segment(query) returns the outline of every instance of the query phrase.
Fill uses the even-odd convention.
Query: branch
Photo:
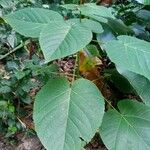
[[[0,59],[1,60],[5,58],[9,55],[13,53],[24,46],[24,44],[22,43],[16,47],[12,50],[4,55],[1,56]]]

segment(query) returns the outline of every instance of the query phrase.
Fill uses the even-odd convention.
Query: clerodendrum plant
[[[138,101],[124,100],[120,101],[118,105],[118,111],[115,109],[109,109],[104,115],[104,99],[102,95],[95,85],[91,81],[84,79],[78,79],[70,83],[66,78],[58,77],[54,79],[50,79],[47,83],[38,93],[35,100],[33,116],[35,125],[35,129],[41,141],[47,150],[78,150],[83,149],[85,143],[81,139],[87,142],[91,140],[95,133],[99,132],[106,147],[110,150],[150,150],[150,144],[150,81],[150,43],[130,36],[122,35],[117,37],[117,39],[103,44],[109,58],[115,63],[118,70],[122,75],[126,77],[133,87],[144,103],[136,102]],[[25,36],[39,39],[39,42],[45,58],[46,62],[48,62],[68,56],[76,53],[85,47],[92,39],[92,33],[102,33],[103,29],[101,24],[107,24],[109,20],[113,21],[115,18],[112,14],[110,9],[90,3],[82,5],[77,5],[73,4],[63,5],[64,9],[71,9],[73,13],[80,18],[66,20],[57,12],[50,10],[39,8],[26,8],[5,16],[6,22],[12,26],[16,31]],[[81,19],[80,15],[84,16],[84,19]]]

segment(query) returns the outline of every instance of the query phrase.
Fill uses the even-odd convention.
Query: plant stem
[[[0,56],[0,60],[4,59],[5,58],[16,51],[24,46],[24,44],[22,43],[16,47],[12,50],[1,57]]]
[[[76,56],[74,67],[73,71],[73,75],[71,85],[74,81],[76,76],[76,68],[78,61],[78,54],[80,53],[77,53]]]
[[[72,76],[76,77],[78,75],[68,73],[64,73],[56,72],[50,72],[51,74],[58,75],[62,75],[66,76],[64,75]]]

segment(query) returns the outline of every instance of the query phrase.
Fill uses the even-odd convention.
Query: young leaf
[[[127,79],[133,87],[137,93],[146,105],[150,105],[150,81],[146,78],[145,77],[138,74],[134,73],[130,71],[125,70],[120,68],[118,68],[119,73],[123,75],[126,79],[127,77]]]
[[[25,9],[19,10],[13,13],[8,15],[4,18],[16,31],[25,36],[32,37],[39,37],[39,35],[41,31],[46,25],[51,23],[55,21],[62,22],[64,21],[62,16],[58,13],[54,11],[50,10],[48,10],[40,8],[23,8]]]
[[[55,23],[46,26],[42,31],[40,35],[39,41],[45,57],[46,61],[50,61],[64,57],[75,53],[83,48],[91,41],[92,37],[92,32],[86,28],[81,25],[77,23],[72,24],[70,23],[61,23],[53,22]]]
[[[114,40],[105,44],[105,47],[107,51],[107,53],[111,60],[119,67],[121,67],[133,72],[140,74],[150,79],[150,50],[149,52],[150,43],[147,42],[136,38],[135,37],[125,36],[120,36],[119,35],[118,40]]]
[[[99,91],[93,83],[88,80],[82,79],[76,80],[71,87],[69,83],[66,79],[62,78],[57,78],[49,81],[41,90],[36,97],[34,108],[34,118],[35,128],[38,135],[43,144],[47,150],[81,150],[81,138],[88,142],[89,142],[95,133],[97,129],[101,123],[104,111],[104,103],[103,98]]]
[[[119,102],[118,106],[120,111],[120,113],[114,110],[110,110],[106,113],[105,113],[100,131],[101,136],[104,143],[107,147],[110,150],[146,150],[150,149],[150,107],[138,102],[129,100],[125,100],[120,102]]]

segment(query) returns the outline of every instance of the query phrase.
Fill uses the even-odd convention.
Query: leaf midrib
[[[52,52],[50,57],[54,57],[52,56],[56,54],[54,53],[57,53],[58,49],[60,52],[60,48],[62,44],[63,44],[66,39],[67,35],[70,33],[70,29],[71,30],[73,25],[67,25],[66,23],[66,26],[67,30],[65,35],[62,41],[61,42],[53,52],[53,54]],[[67,29],[67,27],[68,27],[68,28]]]
[[[123,118],[128,125],[132,128],[133,128],[134,131],[139,138],[149,147],[150,147],[150,145],[148,145],[138,133],[134,127],[135,126],[132,126],[128,120],[124,117],[126,115],[123,115],[117,111],[120,115],[121,117],[122,118]]]
[[[65,143],[66,139],[67,134],[66,136],[67,133],[66,130],[67,132],[68,122],[69,114],[70,108],[71,94],[71,88],[70,88],[66,91],[68,91],[68,98],[67,102],[68,100],[68,105],[67,116],[65,128],[65,131],[63,143],[63,150],[65,149],[65,145],[66,141]]]
[[[131,44],[131,43],[126,43],[122,41],[119,41],[119,43],[120,43],[124,45],[124,47],[127,47],[134,50],[134,51],[139,51],[143,53],[147,53],[148,55],[150,55],[150,52],[141,49],[141,48],[138,48],[127,44]],[[133,43],[132,44],[133,44]],[[150,45],[149,46],[150,46]]]
[[[36,22],[24,20],[16,19],[12,18],[14,19],[11,20],[23,23],[33,23],[35,26],[35,24],[38,25],[48,25],[52,23],[58,23],[63,22],[63,20],[59,21],[61,20],[53,20],[48,22],[42,23],[44,22]],[[6,19],[7,19],[7,18],[6,17]],[[10,20],[10,19],[9,18],[9,20]]]

